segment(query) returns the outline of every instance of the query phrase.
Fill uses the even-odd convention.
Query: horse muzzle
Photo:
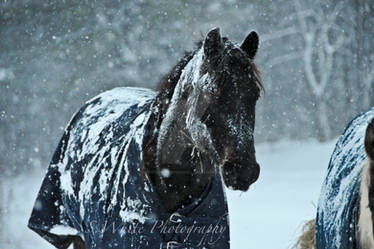
[[[231,161],[226,161],[222,167],[223,178],[226,186],[235,190],[246,191],[249,189],[250,185],[254,183],[258,179],[260,171],[260,165],[256,162],[247,163]]]

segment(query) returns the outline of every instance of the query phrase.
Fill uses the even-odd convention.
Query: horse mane
[[[155,163],[154,165],[155,157],[157,140],[158,132],[157,132],[161,124],[163,117],[166,113],[169,106],[176,86],[183,71],[183,70],[195,54],[198,49],[194,50],[196,51],[190,52],[185,52],[184,56],[180,60],[158,83],[156,87],[158,93],[153,103],[152,108],[153,110],[150,117],[148,125],[151,132],[148,136],[148,140],[143,146],[143,159],[141,165],[141,172],[144,185],[145,174],[150,173],[149,177],[154,181],[156,176],[154,174],[157,170]]]
[[[159,81],[156,87],[156,89],[159,93],[157,97],[158,98],[167,98],[170,100],[173,94],[174,90],[181,75],[183,70],[195,54],[197,50],[201,47],[202,43],[202,41],[201,41],[196,44],[197,48],[193,51],[185,51],[184,55],[174,67]]]

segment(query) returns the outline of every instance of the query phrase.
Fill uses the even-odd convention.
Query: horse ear
[[[253,31],[251,32],[250,32],[241,45],[241,49],[246,52],[248,56],[252,59],[254,58],[257,52],[259,44],[259,38],[258,34],[254,31]]]
[[[219,28],[215,28],[208,32],[208,33],[205,39],[204,44],[204,53],[208,58],[212,56],[216,53],[218,53],[222,46],[222,39],[220,34],[220,30]]]

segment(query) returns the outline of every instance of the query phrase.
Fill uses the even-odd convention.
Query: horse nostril
[[[257,162],[249,163],[238,162],[226,161],[223,166],[223,177],[227,186],[233,187],[233,189],[239,190],[246,191],[252,183],[256,182],[259,177],[260,171],[260,166]]]

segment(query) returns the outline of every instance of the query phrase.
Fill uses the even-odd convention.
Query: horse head
[[[160,134],[158,144],[159,149],[166,146],[168,153],[162,153],[158,162],[175,161],[187,154],[182,150],[178,151],[168,135],[180,131],[179,143],[182,143],[183,139],[188,138],[186,142],[191,144],[193,148],[189,151],[191,155],[196,151],[214,165],[219,165],[226,185],[232,189],[246,191],[252,183],[256,181],[259,175],[260,168],[256,160],[254,142],[255,108],[262,86],[258,71],[253,61],[257,51],[259,39],[257,33],[253,31],[245,39],[241,45],[234,44],[226,38],[221,37],[219,29],[215,28],[208,33],[200,48],[196,51],[183,70],[177,83],[164,119],[160,128]],[[202,167],[208,170],[205,163]],[[172,140],[176,140],[174,135]]]
[[[214,147],[217,151],[224,181],[227,186],[237,190],[246,191],[252,183],[256,181],[259,175],[260,168],[256,160],[254,143],[255,105],[260,95],[261,83],[256,66],[253,61],[257,51],[259,39],[256,32],[251,32],[240,46],[234,44],[226,39],[222,39],[218,29],[214,29],[208,33],[204,43],[204,58],[206,71],[211,80],[205,88],[203,95],[207,102],[206,109],[201,119],[205,124],[210,132]]]

